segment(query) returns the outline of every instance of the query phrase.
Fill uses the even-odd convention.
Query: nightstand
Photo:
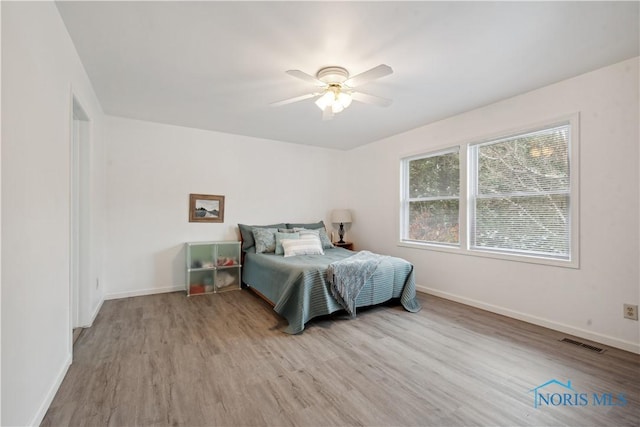
[[[353,250],[353,243],[351,242],[347,242],[341,243],[337,242],[333,242],[333,244],[335,247],[339,247],[344,248],[349,250]]]

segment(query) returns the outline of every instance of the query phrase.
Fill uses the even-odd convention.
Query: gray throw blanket
[[[356,300],[360,292],[363,288],[367,280],[371,277],[381,261],[388,257],[365,251],[360,251],[354,255],[343,260],[334,262],[329,265],[327,271],[327,280],[329,281],[332,294],[351,316],[355,318],[356,306]]]

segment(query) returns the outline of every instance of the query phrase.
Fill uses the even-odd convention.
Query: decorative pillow
[[[278,232],[283,233],[293,233],[296,232],[292,229],[283,228],[279,228],[278,231]]]
[[[323,221],[322,220],[316,223],[297,223],[299,224],[291,223],[287,223],[285,227],[291,229],[298,228],[313,229],[326,228]]]
[[[275,238],[276,242],[275,253],[277,255],[284,255],[284,250],[282,244],[282,240],[287,239],[299,239],[300,237],[299,233],[292,232],[294,230],[290,230],[286,232],[275,232]]]
[[[277,228],[261,228],[255,227],[252,229],[255,242],[256,249],[256,253],[266,253],[275,252],[276,243],[275,240],[275,233],[277,232]]]
[[[324,253],[321,246],[320,240],[314,237],[302,239],[284,239],[281,241],[284,251],[284,257],[288,257],[300,255],[323,255]]]
[[[326,231],[326,229],[322,228],[324,229],[318,229],[319,233],[319,237],[321,241],[321,243],[324,249],[333,248],[334,248],[334,246],[331,241],[331,240]]]
[[[238,224],[239,229],[241,234],[242,242],[242,249],[243,251],[252,247],[255,245],[252,228],[286,228],[286,224],[282,223],[267,225],[254,225]]]
[[[333,248],[335,246],[331,242],[324,228],[320,229],[312,229],[314,230],[303,228],[297,228],[296,226],[293,230],[300,233],[300,238],[304,238],[307,236],[312,235],[317,237],[320,239],[323,249]]]

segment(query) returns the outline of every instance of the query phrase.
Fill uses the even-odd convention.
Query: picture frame
[[[224,207],[225,195],[220,195],[190,194],[189,211],[189,222],[197,222],[220,223],[224,223]]]

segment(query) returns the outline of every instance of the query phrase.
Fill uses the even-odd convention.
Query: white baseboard
[[[546,319],[498,306],[434,289],[418,285],[415,286],[418,291],[471,306],[519,320],[565,333],[627,351],[640,354],[640,344],[589,331]]]
[[[39,426],[43,420],[54,398],[62,383],[71,364],[72,360],[72,355],[73,354],[69,353],[60,370],[54,382],[47,393],[44,399],[34,417],[31,423],[28,424],[31,426]]]
[[[172,287],[156,288],[152,288],[132,291],[122,292],[107,294],[104,299],[108,300],[133,297],[138,296],[151,295],[156,294],[173,292],[180,291],[185,291],[185,286],[170,286]]]
[[[96,307],[96,308],[91,316],[89,324],[89,325],[85,327],[91,327],[93,324],[99,312],[100,311],[104,301],[104,298],[100,300],[100,301]]]

